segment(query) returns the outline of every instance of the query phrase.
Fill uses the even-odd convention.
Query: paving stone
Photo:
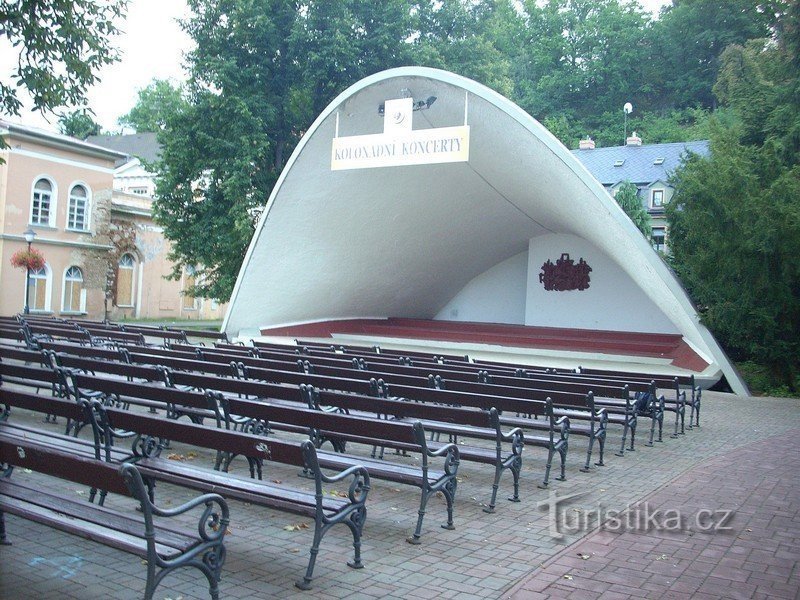
[[[221,589],[221,598],[499,598],[670,598],[739,596],[795,598],[800,590],[798,559],[800,552],[800,453],[795,442],[800,431],[800,401],[783,399],[746,399],[705,391],[703,398],[703,426],[649,449],[643,445],[644,435],[637,436],[637,451],[616,458],[620,429],[611,427],[606,465],[584,474],[577,471],[585,440],[571,440],[567,482],[554,481],[549,491],[535,488],[544,467],[541,452],[526,452],[522,480],[523,503],[499,503],[495,515],[483,514],[481,505],[491,484],[491,472],[479,465],[462,463],[456,510],[456,531],[441,530],[444,504],[435,500],[426,514],[422,545],[413,547],[404,541],[415,522],[419,494],[377,481],[370,493],[362,553],[366,568],[355,571],[345,565],[352,555],[352,540],[344,527],[328,532],[317,561],[312,594],[295,589],[293,583],[305,572],[311,531],[289,532],[282,527],[304,519],[239,502],[231,502],[232,523]],[[0,596],[4,599],[141,598],[145,567],[134,557],[8,515],[7,530],[14,545],[0,549]],[[652,508],[692,511],[727,507],[737,511],[731,534],[680,531],[674,534],[625,528],[617,533],[592,527],[556,540],[550,537],[548,512],[536,507],[554,492],[563,495],[587,491],[587,495],[570,502],[569,508],[626,511],[646,503]],[[155,598],[208,598],[206,585],[190,570],[165,580]],[[51,577],[42,566],[29,564],[36,557],[80,556],[81,570],[69,579]],[[162,484],[157,491],[158,501],[174,506],[191,497],[191,492]],[[16,471],[13,476],[46,483],[63,492],[80,487]],[[294,470],[273,465],[268,477],[295,482]],[[574,572],[583,574],[575,586],[562,576]],[[41,419],[29,414],[30,424],[39,427]],[[591,556],[586,562],[577,556],[579,552]]]

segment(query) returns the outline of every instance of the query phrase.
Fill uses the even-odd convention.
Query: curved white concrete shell
[[[480,84],[451,73],[426,68],[408,67],[381,72],[362,80],[338,96],[314,122],[290,158],[268,202],[241,269],[223,328],[230,335],[257,334],[261,328],[332,319],[399,317],[473,321],[585,329],[677,334],[708,364],[702,375],[716,378],[724,374],[736,394],[747,389],[710,333],[699,322],[698,315],[677,279],[606,191],[554,136],[515,104]],[[470,148],[467,162],[343,170],[331,170],[332,139],[338,137],[383,133],[385,120],[378,106],[409,94],[415,99],[437,98],[430,107],[413,113],[413,130],[470,125]],[[567,252],[576,263],[582,257],[592,268],[589,289],[558,292],[545,290],[537,277],[544,261],[554,261]]]

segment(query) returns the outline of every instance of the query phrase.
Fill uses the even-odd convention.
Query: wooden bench
[[[323,388],[334,389],[365,395],[376,395],[376,389],[369,381],[350,379],[327,379],[321,376],[294,371],[278,371],[261,368],[251,368],[240,361],[234,361],[232,365],[240,377],[257,380],[268,381],[299,385],[307,384]],[[526,426],[547,432],[546,436],[536,435],[526,437],[526,444],[547,448],[548,454],[543,485],[548,485],[550,471],[554,454],[559,454],[561,461],[561,479],[565,477],[566,454],[568,447],[569,418],[555,422],[535,423],[531,421],[526,422]],[[262,397],[257,388],[244,388],[229,380],[216,382],[208,380],[203,381],[185,373],[173,372],[171,378],[182,385],[213,386],[222,391],[238,393],[250,393]],[[184,358],[169,358],[160,353],[157,358],[138,353],[131,353],[131,361],[156,362],[173,368],[189,370],[201,370],[206,362]],[[543,414],[547,404],[542,401],[529,404],[517,404],[516,408],[524,407],[528,414]],[[485,402],[471,405],[476,408],[491,409],[495,404]],[[497,410],[509,410],[508,403],[501,400]],[[203,349],[200,354],[205,357],[210,355]],[[254,359],[254,364],[263,365],[264,363]],[[419,399],[417,394],[408,398],[415,400]],[[428,394],[430,390],[422,390],[418,393]],[[558,437],[554,437],[554,431],[559,431]],[[482,457],[479,462],[487,462]],[[278,367],[287,365],[278,363]],[[499,464],[495,456],[495,465]]]
[[[422,490],[416,530],[410,539],[412,543],[419,543],[425,509],[430,498],[441,491],[447,502],[448,519],[445,528],[452,529],[457,470],[459,459],[458,449],[453,443],[431,451],[427,445],[424,429],[418,424],[380,422],[341,415],[325,415],[312,410],[297,408],[290,410],[284,406],[273,406],[263,403],[237,404],[237,410],[228,412],[247,419],[272,421],[301,427],[310,432],[312,428],[327,438],[338,436],[373,444],[379,441],[391,447],[414,450],[420,454],[421,465],[408,466],[372,460],[362,457],[333,455],[321,452],[317,460],[323,467],[335,469],[356,463],[366,466],[373,478],[411,485]],[[123,381],[72,373],[68,376],[72,382],[68,387],[78,399],[88,390],[104,392],[110,398],[135,402],[142,405],[166,408],[168,418],[177,418],[186,413],[196,424],[209,415],[214,418],[216,427],[234,427],[217,403],[222,399],[217,395],[167,388],[162,386]],[[192,387],[209,385],[213,390],[216,382],[224,380],[206,376],[203,380],[196,377],[186,380]],[[252,476],[259,477],[260,461],[248,460]],[[428,466],[429,459],[438,457],[443,461],[441,471]],[[290,389],[294,399],[301,400],[298,388]],[[230,452],[229,454],[254,458],[246,453]],[[218,460],[218,466],[224,466],[223,460]],[[226,402],[237,402],[235,398]],[[173,373],[177,377],[183,374]]]
[[[535,397],[543,399],[550,393],[554,402],[556,416],[567,416],[578,423],[570,423],[571,433],[587,437],[589,441],[583,471],[589,471],[594,443],[598,443],[600,454],[597,464],[602,465],[608,422],[623,426],[622,444],[619,455],[624,453],[625,442],[629,432],[633,448],[637,418],[632,414],[633,404],[611,402],[608,408],[594,408],[593,400],[587,396],[592,387],[584,384],[556,382],[552,386],[543,381],[537,385],[527,385],[528,389],[519,389],[508,384],[488,387],[484,386],[495,382],[479,378],[483,372],[474,370],[463,373],[439,370],[457,378],[457,382],[448,386],[451,390],[526,398]],[[399,382],[418,386],[431,385],[433,375],[430,371],[412,366],[393,364],[381,364],[376,370],[361,359],[350,361],[340,357],[334,358],[328,357],[320,358],[258,351],[259,357],[251,356],[253,348],[240,346],[210,349],[181,346],[172,349],[181,353],[186,360],[195,360],[190,357],[192,351],[202,360],[229,364],[231,359],[246,366],[285,371],[297,366],[301,372],[339,378],[381,378],[389,382]],[[596,391],[607,394],[626,395],[621,384],[615,382],[611,385],[600,385]],[[134,360],[144,362],[152,360],[140,353],[147,350],[128,348],[134,353]],[[528,420],[524,428],[543,430],[544,426],[540,423]],[[522,426],[505,420],[505,415],[501,420],[507,425]],[[437,386],[442,384],[442,375],[436,375]],[[558,395],[559,390],[577,394]],[[408,378],[415,373],[420,378],[416,380]],[[524,386],[529,382],[517,379],[520,384]],[[315,367],[320,361],[324,364],[323,368]],[[182,368],[174,361],[171,366]],[[442,365],[436,365],[439,369],[443,369]]]
[[[205,330],[182,329],[169,327],[165,327],[167,331],[177,331],[184,334],[185,339],[192,338],[216,340],[224,342],[228,342],[227,333],[223,331]]]
[[[218,585],[225,556],[224,538],[229,522],[229,512],[226,502],[217,494],[205,494],[177,507],[163,509],[152,503],[137,467],[131,464],[116,465],[56,448],[40,439],[33,441],[20,432],[0,425],[0,462],[10,467],[0,479],[0,543],[8,543],[4,513],[12,514],[140,557],[147,562],[147,575],[144,598],[150,600],[162,579],[178,568],[195,567],[208,579],[211,598],[219,598]],[[133,497],[139,504],[142,513],[120,511],[78,500],[47,488],[39,481],[34,485],[12,480],[12,467],[27,469],[93,488]],[[203,510],[196,529],[191,530],[154,522],[154,516],[160,520],[186,513],[198,507]]]
[[[239,376],[249,379],[298,385],[307,384],[322,388],[338,390],[365,395],[379,395],[373,383],[364,379],[331,379],[298,371],[280,371],[263,368],[264,362],[253,359],[260,367],[250,367],[239,361],[232,364]],[[557,421],[549,419],[543,423],[530,420],[525,423],[527,428],[546,432],[546,435],[533,435],[526,437],[526,444],[546,448],[548,454],[542,486],[548,486],[553,456],[558,453],[561,461],[561,474],[558,479],[565,479],[565,469],[568,446],[569,424],[569,417],[559,416]],[[208,362],[187,358],[188,354],[183,352],[182,358],[170,358],[161,351],[156,355],[130,352],[132,362],[158,363],[173,368],[191,371],[201,371]],[[488,410],[494,406],[500,411],[511,410],[518,412],[524,407],[526,414],[543,415],[547,405],[545,401],[519,402],[512,409],[508,399],[493,398],[491,402],[480,401],[478,394],[466,394],[473,398],[472,407]],[[190,375],[176,371],[171,374],[173,381],[181,385],[211,386],[215,385],[222,391],[244,393],[241,388],[231,388],[236,385],[230,381],[201,381]],[[436,389],[433,393],[449,394],[448,399],[439,399],[440,404],[459,404],[458,398],[464,395]],[[420,395],[429,396],[432,390],[421,388],[406,397],[413,400],[420,400]],[[202,357],[206,357],[206,352],[201,350]],[[428,402],[438,402],[428,397]]]
[[[557,453],[561,459],[561,472],[560,479],[565,477],[566,454],[568,449],[569,417],[590,419],[590,425],[585,431],[591,431],[589,449],[587,455],[587,464],[582,468],[587,469],[594,441],[599,441],[601,453],[599,461],[602,465],[602,452],[605,439],[604,419],[602,413],[595,422],[595,414],[593,410],[582,412],[573,408],[566,414],[551,413],[545,421],[529,419],[518,419],[513,421],[507,417],[501,419],[500,424],[512,427],[521,427],[538,433],[527,437],[528,444],[547,448],[548,454],[542,486],[548,486],[553,455]],[[155,355],[127,353],[128,359],[136,361],[144,360],[174,368],[190,370],[208,370],[210,363],[182,358],[167,358],[181,353],[174,350],[155,350]],[[188,387],[202,388],[212,386],[216,389],[228,392],[242,393],[242,389],[230,381],[199,380],[180,373],[173,373],[168,377],[180,385]],[[464,453],[462,448],[462,458],[485,463],[490,462],[485,452],[476,451]],[[508,458],[508,454],[494,454],[491,463],[495,466],[497,478],[503,469],[503,464]],[[361,393],[375,390],[364,382],[360,382],[356,387],[347,387],[347,391]],[[525,403],[526,414],[530,415],[543,410],[544,403],[531,405]],[[289,383],[302,384],[309,378],[297,375],[295,379]],[[510,410],[508,403],[498,399],[500,410]],[[495,501],[494,492],[489,506],[493,508]],[[465,436],[470,430],[464,429],[461,436]],[[487,404],[483,409],[488,410],[493,407]],[[124,373],[117,368],[114,372],[118,374]],[[221,374],[218,367],[223,365],[217,365],[216,374]],[[241,366],[238,372],[245,375]],[[557,423],[554,417],[563,418]],[[515,405],[518,412],[522,405]],[[499,432],[493,431],[495,439]],[[150,349],[138,348],[144,352]],[[559,430],[559,436],[553,435]],[[547,410],[552,411],[552,405]],[[566,423],[563,417],[567,417]],[[545,436],[540,435],[544,431]]]
[[[635,386],[655,383],[658,389],[675,390],[674,398],[665,398],[665,410],[676,413],[674,437],[678,435],[678,425],[680,421],[681,435],[685,428],[685,406],[689,405],[691,410],[689,428],[692,429],[692,417],[696,414],[699,419],[701,389],[695,385],[694,375],[669,377],[652,374],[577,367],[571,370],[537,366],[522,365],[492,361],[479,360],[474,363],[486,369],[492,369],[493,373],[498,371],[507,376],[569,378],[575,381],[593,381],[597,380],[616,381],[623,384],[629,384],[634,392],[639,391]],[[688,398],[681,386],[689,389],[690,395]]]
[[[247,377],[247,373],[240,361],[231,365],[198,360],[187,352],[183,352],[182,348],[158,349],[139,347],[127,347],[122,350],[127,360],[155,364],[188,371],[210,371],[219,376],[231,375],[228,366],[234,366],[237,377]],[[502,417],[501,424],[512,427],[520,427],[536,433],[527,437],[528,444],[547,448],[548,455],[542,486],[548,485],[553,455],[558,453],[561,459],[561,478],[565,477],[566,456],[570,424],[562,422],[556,425],[550,417],[543,421]],[[582,469],[588,470],[593,445],[596,440],[600,447],[600,460],[598,464],[602,464],[605,438],[605,416],[602,412],[597,414],[592,407],[582,411],[578,405],[568,409],[556,409],[551,416],[589,420],[589,426],[577,426],[578,433],[589,437],[586,465]],[[241,393],[231,381],[198,380],[181,373],[173,372],[169,377],[174,384],[200,389],[213,385],[221,391]],[[293,372],[290,377],[285,373],[270,373],[270,377],[300,385],[308,382],[309,376]],[[375,392],[375,388],[363,380],[345,385],[345,391],[365,394]],[[479,453],[465,453],[463,459],[487,463],[486,457]],[[209,350],[192,347],[201,357],[219,359],[217,353]],[[575,404],[591,402],[591,396],[568,396],[568,400]],[[543,409],[544,404],[525,405],[527,416]],[[503,460],[495,456],[493,463],[497,469]],[[265,365],[263,361],[254,359],[247,364]],[[344,382],[337,380],[333,386],[341,388]],[[321,379],[309,382],[315,385],[321,385]],[[277,367],[288,366],[284,363],[276,363]],[[47,346],[65,348],[51,343]],[[493,407],[487,404],[483,409],[487,410]],[[91,350],[77,350],[85,354]],[[558,429],[561,435],[553,436]],[[109,351],[102,351],[106,356]],[[123,373],[117,368],[116,373]]]
[[[367,346],[351,345],[306,341],[296,339],[295,342],[298,347],[305,347],[331,351],[336,353],[358,355],[383,355],[397,357],[409,357],[428,358],[435,357],[435,360],[447,360],[461,362],[469,362],[469,355],[462,355],[436,354],[419,351],[407,350],[399,350],[382,348],[378,345]],[[265,343],[254,340],[253,344],[257,347],[268,347]]]
[[[134,461],[145,480],[149,497],[153,498],[155,482],[160,481],[205,492],[214,492],[224,497],[312,518],[315,524],[309,562],[305,575],[295,584],[302,589],[309,589],[320,544],[326,532],[336,524],[343,523],[352,531],[354,542],[354,560],[348,563],[352,568],[362,568],[360,549],[363,526],[366,516],[365,505],[369,488],[369,474],[361,467],[350,464],[343,472],[328,476],[321,471],[316,460],[316,450],[311,442],[295,443],[264,439],[258,436],[196,425],[104,406],[99,400],[84,402],[86,418],[92,425],[95,443],[52,434],[57,444],[69,444],[73,450],[88,456],[100,456],[112,461]],[[168,440],[220,451],[244,455],[253,460],[284,463],[303,468],[315,482],[315,492],[238,477],[206,468],[167,459],[161,456]],[[8,391],[0,387],[0,402],[30,410],[51,411],[68,418],[76,405],[74,401]],[[342,481],[349,484],[347,499],[331,497],[323,493],[323,487]],[[118,441],[133,438],[130,451],[122,450]]]
[[[516,428],[506,432],[502,432],[498,411],[494,408],[484,411],[418,403],[394,399],[386,399],[354,394],[340,394],[318,390],[310,386],[301,386],[301,391],[310,407],[320,412],[332,406],[349,414],[374,414],[375,418],[410,422],[419,421],[426,430],[449,434],[456,443],[458,437],[469,437],[492,441],[494,446],[488,447],[458,445],[460,460],[467,460],[490,465],[495,469],[490,500],[484,511],[488,513],[494,512],[502,473],[509,469],[513,478],[513,494],[508,500],[519,502],[519,483],[522,464],[522,451],[524,444],[522,429]],[[439,442],[428,441],[428,446],[437,449],[446,445]]]

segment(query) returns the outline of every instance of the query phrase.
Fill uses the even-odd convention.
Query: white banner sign
[[[359,169],[393,166],[461,162],[469,161],[469,145],[470,129],[468,125],[412,131],[411,127],[412,101],[408,99],[386,101],[384,117],[385,121],[384,133],[377,134],[334,138],[332,143],[331,170]]]

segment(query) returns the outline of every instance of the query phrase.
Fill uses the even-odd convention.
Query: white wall
[[[528,263],[528,251],[518,254],[497,264],[473,279],[437,313],[435,319],[440,320],[516,324],[524,324],[525,316]]]
[[[585,239],[565,234],[552,234],[533,238],[529,242],[528,281],[525,325],[661,333],[679,333],[678,329],[623,270],[604,253]],[[590,287],[582,291],[546,291],[539,279],[542,265],[549,259],[554,263],[564,252],[577,264],[582,257],[592,269],[590,276]]]
[[[528,251],[516,255],[494,266],[473,279],[434,316],[437,320],[519,324],[538,326],[662,333],[678,333],[677,329],[657,306],[648,298],[634,281],[605,254],[584,239],[565,234],[551,234],[530,239]],[[542,265],[549,259],[555,262],[566,251],[576,263],[583,257],[592,269],[589,288],[582,291],[546,291],[539,279]]]

